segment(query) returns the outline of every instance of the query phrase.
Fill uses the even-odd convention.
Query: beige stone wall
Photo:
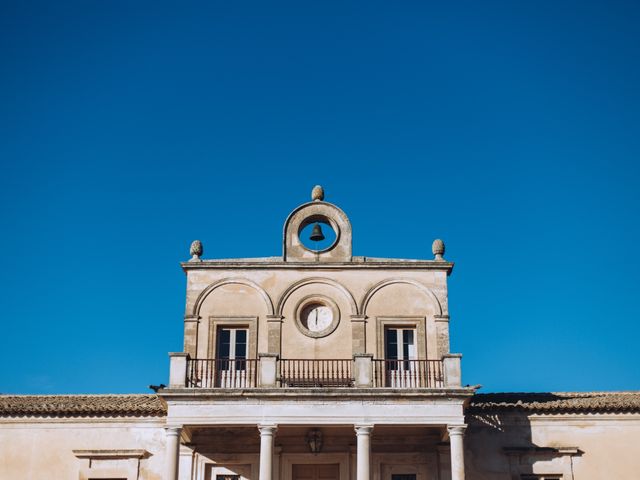
[[[199,358],[212,358],[212,318],[252,317],[257,319],[257,340],[252,357],[257,353],[280,353],[283,358],[350,358],[354,352],[362,353],[362,344],[366,352],[380,358],[380,317],[411,318],[408,324],[421,317],[423,325],[420,348],[420,358],[438,359],[449,350],[448,328],[438,330],[436,318],[448,315],[446,271],[417,269],[367,268],[324,269],[295,269],[262,267],[258,269],[249,268],[211,269],[205,268],[188,270],[185,334],[185,351]],[[295,324],[295,308],[303,297],[314,294],[323,295],[333,300],[339,306],[340,322],[336,330],[328,336],[316,339],[303,335]],[[280,343],[276,347],[268,342],[269,316],[282,317]],[[358,315],[366,315],[365,328],[352,325]],[[193,320],[198,319],[196,334]]]
[[[640,414],[543,415],[502,414],[470,417],[465,441],[466,479],[471,480],[518,480],[522,474],[559,475],[564,480],[599,480],[606,478],[634,480],[640,470],[638,443],[640,436]],[[0,478],[4,480],[29,480],[39,478],[71,479],[104,478],[126,478],[130,480],[161,480],[164,470],[164,419],[133,419],[129,421],[97,419],[3,419],[0,423]],[[425,436],[413,427],[377,427],[373,436],[372,473],[374,479],[387,480],[390,474],[413,466],[423,480],[444,480],[448,479],[448,447],[438,443],[438,431],[432,430],[433,437]],[[228,451],[232,444],[211,440],[209,449],[206,441],[200,448],[201,467],[190,473],[190,454],[186,455],[181,479],[202,479],[207,471],[206,464],[217,461],[234,470],[233,465],[257,464],[257,435],[253,428],[247,428],[251,441],[243,442],[236,455]],[[353,471],[353,436],[350,428],[325,427],[326,455],[343,455]],[[307,427],[283,427],[276,440],[284,467],[289,455],[303,455],[306,450],[303,440]],[[143,450],[149,452],[145,459],[78,459],[72,450]],[[322,455],[303,459],[312,463]],[[278,478],[284,478],[286,467]]]
[[[471,418],[465,441],[467,480],[518,480],[522,474],[540,474],[557,475],[564,480],[599,480],[607,478],[619,480],[631,480],[639,478],[640,466],[639,446],[640,442],[640,414],[532,415],[510,414],[506,415],[485,415]],[[522,451],[513,450],[514,447],[521,447]],[[510,455],[505,454],[506,448]]]
[[[97,419],[0,419],[0,480],[24,480],[45,479],[68,480],[85,480],[89,478],[127,478],[127,480],[161,480],[163,476],[164,458],[164,419],[141,420],[135,419],[130,421]],[[95,450],[127,449],[131,450],[142,449],[148,451],[148,457],[140,459],[131,458],[92,460],[76,458],[72,450]]]

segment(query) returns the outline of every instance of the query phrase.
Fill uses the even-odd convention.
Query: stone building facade
[[[322,187],[314,187],[311,201],[295,208],[285,221],[282,257],[204,260],[201,242],[193,242],[190,260],[182,264],[187,280],[183,351],[170,354],[169,384],[154,395],[0,396],[0,479],[58,478],[62,479],[193,480],[457,480],[469,479],[550,480],[639,479],[640,393],[479,394],[461,382],[461,355],[450,351],[447,282],[454,265],[444,258],[444,244],[438,239],[433,244],[433,260],[406,260],[352,256],[352,225],[343,210],[325,200]]]

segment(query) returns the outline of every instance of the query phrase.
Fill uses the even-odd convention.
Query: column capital
[[[166,435],[169,436],[178,436],[181,434],[182,428],[181,426],[168,426],[164,427]]]
[[[458,425],[447,425],[447,429],[449,433],[450,436],[454,435],[458,435],[463,436],[468,425],[464,424],[460,424]]]
[[[186,314],[184,316],[184,322],[200,322],[198,321],[202,318],[198,315],[194,315]]]
[[[372,431],[374,427],[374,425],[370,424],[357,424],[353,426],[355,430],[357,435],[369,435]]]
[[[258,424],[257,427],[260,432],[261,435],[273,435],[277,430],[277,425],[273,424]]]

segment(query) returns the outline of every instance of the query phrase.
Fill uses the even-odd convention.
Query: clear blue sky
[[[640,2],[554,2],[201,2],[2,2],[0,9],[0,285],[0,393],[145,392],[147,384],[167,382],[168,352],[182,349],[185,277],[178,263],[187,259],[190,241],[201,238],[207,258],[280,255],[282,224],[289,211],[307,199],[314,183],[324,184],[328,200],[342,206],[353,222],[355,255],[430,258],[433,238],[446,240],[447,258],[457,263],[450,281],[452,349],[463,354],[464,383],[484,385],[483,391],[607,390],[640,388],[640,310],[638,273],[640,269]]]

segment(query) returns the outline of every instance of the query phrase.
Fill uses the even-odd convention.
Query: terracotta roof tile
[[[478,413],[490,411],[521,411],[545,413],[608,413],[640,412],[640,391],[630,391],[628,392],[573,392],[541,393],[497,393],[477,394],[471,399],[467,413]]]
[[[142,417],[157,417],[166,415],[165,406],[158,396],[154,395],[138,394],[140,395],[0,395],[0,417],[17,416],[54,416],[77,417],[110,416],[121,417],[125,416]]]

